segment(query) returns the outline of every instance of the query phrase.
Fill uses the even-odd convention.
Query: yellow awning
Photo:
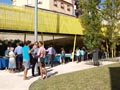
[[[38,32],[50,33],[67,34],[72,34],[83,35],[83,29],[80,23],[79,19],[76,18],[71,16],[65,15],[58,13],[47,11],[39,9],[38,12]],[[0,5],[0,29],[8,30],[23,31],[33,31],[34,33],[34,8],[19,7],[13,6]]]

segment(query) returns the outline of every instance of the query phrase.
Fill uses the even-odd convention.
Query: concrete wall
[[[12,5],[19,6],[23,6],[27,5],[27,0],[13,0],[13,1]]]
[[[43,8],[44,9],[51,10],[55,11],[60,12],[71,15],[74,15],[74,9],[72,0],[62,0],[64,1],[60,0],[57,0],[57,6],[54,5],[54,0],[39,0],[37,1],[41,3],[38,3],[38,8]],[[35,4],[35,0],[13,0],[13,5],[18,6],[23,6],[27,5],[30,6],[34,6]],[[64,6],[64,8],[61,8],[61,2],[63,2]],[[70,10],[68,10],[68,5],[69,7]]]
[[[61,0],[58,0],[56,1],[56,5],[54,5],[55,3],[54,0],[51,0],[51,2],[50,2],[50,10],[53,10],[54,11],[62,12],[62,13],[69,14],[69,15],[73,15],[73,13],[74,11],[73,11],[74,9],[73,8],[72,2],[70,2],[71,0],[63,0],[62,2]],[[63,3],[64,6],[64,8],[61,8],[61,2]],[[69,5],[70,10],[68,10],[68,5]],[[69,3],[63,1],[69,1]],[[70,4],[71,3],[71,4]]]
[[[13,0],[13,5],[18,6],[26,6],[24,5],[34,6],[35,4],[35,0]],[[45,9],[49,9],[49,0],[39,0],[37,1],[41,3],[38,3],[38,7],[41,8]]]

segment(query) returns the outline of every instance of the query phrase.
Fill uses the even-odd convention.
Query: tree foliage
[[[119,28],[120,22],[120,0],[106,0],[100,5],[102,6],[102,10],[100,11],[103,21],[104,19],[107,23],[102,25],[107,28],[106,29],[105,35],[106,39],[108,41],[107,44],[108,42],[110,49],[111,47],[112,57],[116,55],[116,44],[118,40],[120,33],[120,26]],[[109,44],[110,43],[112,44]]]
[[[84,29],[84,42],[88,49],[90,50],[96,48],[98,48],[101,44],[101,37],[100,39],[101,33],[101,22],[100,15],[98,9],[100,2],[100,0],[81,0],[79,2],[80,8],[81,8],[83,13],[80,17],[81,22]]]

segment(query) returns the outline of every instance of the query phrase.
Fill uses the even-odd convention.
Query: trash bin
[[[99,66],[99,62],[98,57],[99,50],[97,48],[93,53],[93,62],[95,66]]]

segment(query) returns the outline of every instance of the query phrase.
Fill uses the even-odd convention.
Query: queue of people
[[[46,50],[44,47],[43,43],[41,41],[39,42],[35,42],[32,48],[33,49],[30,49],[31,43],[32,42],[28,41],[26,43],[25,41],[23,48],[22,45],[21,47],[19,43],[15,44],[18,46],[15,49],[11,46],[9,46],[5,52],[5,56],[8,60],[9,58],[9,62],[7,67],[6,68],[10,73],[14,73],[16,71],[24,71],[24,80],[28,79],[27,78],[28,69],[30,68],[30,61],[31,60],[30,55],[31,53],[33,60],[32,60],[33,62],[31,63],[32,65],[32,76],[35,76],[34,72],[35,68],[35,65],[38,64],[38,75],[41,75],[42,80],[43,78],[43,71],[46,76],[47,79],[47,71],[45,62]]]
[[[9,59],[9,62],[8,67],[7,67],[10,73],[14,73],[16,70],[19,71],[24,71],[24,80],[28,79],[27,78],[28,69],[29,69],[31,64],[32,68],[32,72],[31,72],[33,77],[36,76],[35,69],[36,65],[37,67],[37,75],[41,76],[42,77],[39,79],[44,79],[43,74],[45,74],[46,79],[47,77],[47,72],[45,58],[47,54],[48,58],[48,65],[51,65],[49,66],[54,67],[54,62],[56,54],[56,50],[55,49],[52,45],[51,43],[49,47],[47,48],[49,49],[45,49],[43,42],[39,41],[40,42],[36,42],[33,44],[30,43],[32,42],[28,41],[26,42],[25,42],[23,47],[19,45],[21,44],[19,43],[17,43],[15,49],[11,46],[9,46],[5,52],[5,57]],[[85,50],[83,49],[79,49],[77,46],[75,53],[76,58],[75,56],[75,58],[77,62],[82,61],[84,60],[85,52]],[[64,48],[62,46],[60,54],[60,64],[65,64],[66,56],[65,57],[66,53],[66,52]],[[31,60],[31,56],[32,58],[32,63]],[[32,45],[32,47],[30,46]]]
[[[75,52],[76,54],[76,59],[77,63],[84,60],[85,59],[85,55],[86,53],[84,48],[79,49],[79,47],[77,47]]]

